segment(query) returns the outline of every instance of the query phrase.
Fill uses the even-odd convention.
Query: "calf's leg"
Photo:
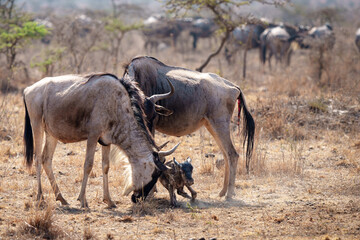
[[[177,194],[178,194],[184,197],[185,198],[191,199],[191,197],[184,191],[183,187],[177,189]]]
[[[192,202],[193,201],[195,200],[197,196],[197,192],[194,190],[193,190],[191,186],[186,186],[190,192],[192,197],[191,198]]]

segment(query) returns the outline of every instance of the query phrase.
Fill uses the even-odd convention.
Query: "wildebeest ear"
[[[180,167],[180,165],[175,158],[174,156],[173,160],[174,164]]]
[[[173,115],[173,111],[166,108],[162,106],[155,104],[155,110],[157,114],[164,116],[170,116],[172,113]]]
[[[187,157],[186,162],[191,163],[191,161],[192,161],[190,157]]]

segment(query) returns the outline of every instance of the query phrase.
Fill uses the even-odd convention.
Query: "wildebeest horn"
[[[180,143],[180,142],[170,150],[168,151],[161,151],[158,153],[159,157],[164,157],[169,155],[173,153],[179,145]]]
[[[159,146],[159,150],[160,150],[167,145],[170,141],[166,141],[166,142]]]
[[[168,78],[165,79],[168,81],[171,88],[171,91],[167,93],[161,94],[156,94],[149,97],[149,100],[155,104],[157,101],[168,98],[173,95],[175,90],[174,87],[171,82]]]

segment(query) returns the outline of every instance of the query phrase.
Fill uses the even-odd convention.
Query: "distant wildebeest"
[[[196,191],[193,190],[191,186],[195,183],[192,177],[193,167],[191,163],[191,159],[188,157],[185,161],[181,163],[177,162],[175,158],[173,158],[173,161],[168,162],[164,165],[168,166],[168,170],[163,171],[159,179],[162,185],[168,190],[170,197],[170,206],[177,206],[176,196],[175,191],[176,190],[178,194],[193,201],[194,201],[197,195]],[[183,190],[185,185],[191,193],[191,197]]]
[[[164,18],[166,17],[158,16],[152,16],[144,21],[144,27],[142,32],[145,37],[145,43],[144,48],[147,50],[152,51],[158,47],[160,43],[167,43],[175,47],[176,47],[178,37],[183,29],[182,24],[175,20],[169,19]]]
[[[327,49],[331,49],[334,47],[335,41],[335,34],[334,34],[332,26],[328,24],[318,27],[314,27],[309,30],[308,35],[312,38],[308,39],[308,40],[310,47],[315,48],[321,48],[325,50]]]
[[[167,80],[168,78],[174,86],[175,90],[174,94],[169,98],[159,101],[160,104],[166,108],[173,111],[173,114],[167,117],[159,116],[155,119],[152,131],[157,130],[163,133],[174,136],[183,136],[198,130],[201,126],[205,126],[215,139],[219,146],[226,160],[224,180],[224,184],[219,196],[227,194],[227,198],[231,198],[234,194],[236,172],[238,159],[239,156],[232,142],[230,135],[230,124],[236,101],[238,100],[238,118],[243,108],[244,112],[244,146],[247,142],[246,157],[246,167],[249,172],[249,163],[253,148],[255,127],[255,123],[250,113],[246,104],[244,95],[239,87],[227,80],[213,73],[203,73],[179,67],[168,66],[153,57],[136,57],[125,67],[124,78],[128,77],[139,83],[139,86],[144,92],[146,96],[150,96],[156,93],[167,92],[169,91]]]
[[[271,59],[274,54],[277,62],[281,62],[286,63],[287,67],[290,65],[291,57],[294,48],[290,46],[294,42],[301,48],[307,48],[303,41],[307,31],[303,26],[298,27],[287,24],[281,24],[279,25],[270,27],[264,30],[260,37],[260,59],[263,64],[265,64],[267,59],[271,69]],[[268,59],[267,57],[267,51],[268,53]]]
[[[87,140],[86,154],[82,184],[79,199],[82,208],[88,208],[85,193],[88,178],[93,166],[95,150],[98,142],[102,145],[102,161],[104,201],[110,207],[115,207],[115,203],[111,200],[108,185],[109,157],[111,143],[124,151],[128,157],[132,172],[131,182],[124,191],[125,195],[134,190],[133,198],[146,197],[149,192],[156,182],[161,173],[167,167],[158,159],[172,153],[175,149],[165,152],[159,152],[150,131],[146,126],[144,107],[145,96],[133,82],[118,78],[111,74],[94,74],[86,76],[69,75],[45,78],[24,89],[25,119],[24,139],[25,147],[25,155],[27,166],[31,167],[33,160],[33,154],[35,154],[38,189],[37,201],[42,199],[41,175],[41,165],[43,166],[51,184],[57,200],[64,205],[68,204],[61,194],[55,179],[52,168],[52,159],[58,141],[65,143],[72,143]],[[42,145],[45,132],[45,146]]]
[[[229,43],[230,46],[225,54],[226,57],[229,62],[231,58],[236,51],[241,48],[245,49],[251,49],[260,47],[260,36],[264,30],[268,27],[273,27],[272,23],[271,25],[265,23],[263,24],[244,24],[240,26],[235,28],[232,32]],[[234,49],[232,50],[228,50],[232,48]]]
[[[355,42],[355,43],[360,53],[360,28],[356,31]]]
[[[218,28],[214,21],[210,19],[202,18],[196,18],[198,19],[194,19],[190,27],[190,34],[193,38],[193,49],[196,49],[197,47],[197,43],[199,38],[208,38],[212,37],[214,33]]]
[[[275,56],[276,62],[283,62],[287,56],[290,46],[291,43],[289,34],[283,26],[276,26],[278,27],[268,28],[262,33],[260,37],[261,45],[261,61],[264,65],[265,64],[267,56],[267,50],[268,52],[268,60],[269,66],[271,69],[271,59],[274,54]]]

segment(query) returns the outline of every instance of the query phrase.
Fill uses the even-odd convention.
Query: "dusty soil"
[[[245,174],[243,157],[242,140],[238,135],[236,126],[232,127],[233,140],[240,154],[240,158],[236,183],[236,197],[230,201],[218,197],[223,181],[223,168],[215,163],[223,158],[213,138],[203,128],[190,135],[179,138],[157,134],[156,141],[160,143],[170,140],[169,147],[181,140],[181,144],[173,156],[180,162],[189,156],[193,159],[195,183],[193,187],[198,192],[196,201],[192,203],[178,195],[179,208],[170,208],[169,195],[160,184],[154,197],[138,204],[132,204],[129,196],[123,196],[123,174],[121,161],[111,161],[109,180],[111,197],[117,204],[117,209],[107,209],[102,197],[101,148],[97,150],[94,167],[88,183],[86,196],[91,210],[82,210],[77,200],[81,184],[85,152],[85,143],[64,144],[59,143],[54,155],[53,168],[61,192],[70,205],[65,207],[56,202],[48,180],[43,171],[42,178],[45,204],[39,208],[36,203],[37,183],[34,167],[28,172],[23,163],[23,144],[22,140],[24,113],[21,93],[0,94],[0,239],[201,239],[360,239],[360,138],[359,57],[355,58],[353,41],[344,47],[352,46],[338,62],[338,54],[334,54],[334,64],[326,69],[325,83],[317,82],[311,78],[312,62],[309,62],[309,52],[301,51],[296,54],[290,67],[285,70],[278,65],[272,72],[266,68],[263,72],[259,67],[258,52],[249,51],[248,74],[246,81],[241,80],[240,55],[233,66],[228,66],[223,57],[215,58],[206,70],[220,74],[241,86],[257,125],[255,151],[252,162],[252,170],[249,175]],[[211,48],[204,43],[205,47],[194,53],[174,54],[171,49],[151,55],[170,65],[176,65],[193,69],[200,64]],[[124,48],[132,46],[123,60],[129,59],[140,52],[125,40]],[[19,90],[35,81],[22,81]]]
[[[169,204],[169,195],[162,186],[158,185],[158,191],[153,198],[139,204],[133,205],[129,196],[122,196],[122,178],[121,163],[117,161],[113,162],[110,170],[110,192],[117,205],[117,209],[106,209],[106,205],[102,202],[102,179],[100,155],[100,147],[97,151],[95,165],[87,189],[87,198],[89,202],[90,210],[81,210],[76,200],[80,190],[85,149],[85,143],[59,144],[55,153],[53,164],[55,175],[61,190],[70,205],[66,208],[54,202],[54,196],[44,172],[42,179],[47,205],[37,209],[35,199],[37,188],[35,170],[27,171],[23,164],[21,131],[24,113],[20,94],[10,94],[5,97],[10,104],[5,105],[8,121],[1,132],[0,175],[0,239],[24,239],[54,236],[67,239],[212,239],[341,239],[360,239],[360,159],[359,138],[352,139],[341,131],[322,131],[318,139],[295,141],[281,139],[275,140],[267,140],[258,136],[254,163],[260,166],[249,175],[244,174],[242,159],[239,166],[240,172],[236,181],[236,197],[230,201],[218,197],[223,182],[223,169],[215,167],[215,162],[223,157],[211,136],[203,129],[193,134],[181,138],[169,137],[157,133],[157,141],[160,143],[170,139],[170,145],[182,141],[179,149],[174,155],[180,162],[189,156],[193,159],[195,184],[194,189],[199,193],[195,203],[178,196],[180,208],[171,208]],[[233,137],[239,151],[241,148],[241,140],[235,127]],[[37,219],[39,224],[39,229],[32,227]],[[46,225],[45,230],[39,230],[42,225]]]

